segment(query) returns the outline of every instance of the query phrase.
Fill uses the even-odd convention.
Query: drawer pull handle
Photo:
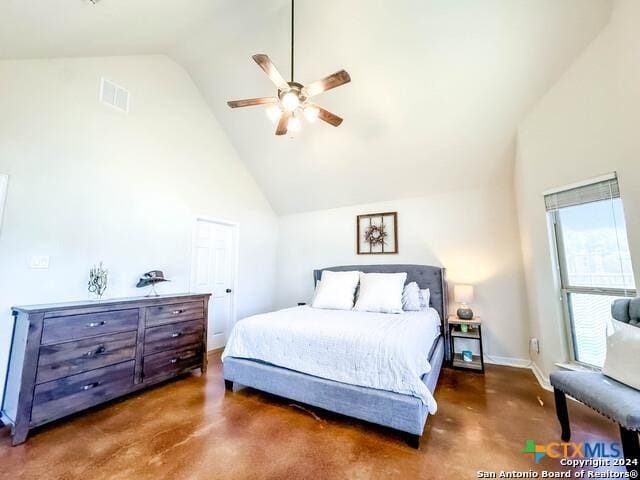
[[[84,354],[85,357],[89,357],[90,358],[95,357],[104,353],[105,353],[106,349],[104,345],[100,345],[96,350],[89,351]]]
[[[97,381],[83,386],[81,388],[82,391],[86,391],[92,389],[101,385],[101,382]]]
[[[183,333],[181,332],[176,332],[172,334],[171,333],[171,338],[177,338],[183,335]]]
[[[172,310],[172,315],[178,315],[184,312],[182,311],[184,310],[174,310],[173,312]]]
[[[191,354],[191,355],[182,356],[171,359],[170,362],[171,364],[175,364],[181,361],[189,360],[190,359],[195,357],[195,354]]]
[[[106,323],[106,321],[102,321],[98,322],[93,322],[86,324],[88,328],[93,328],[105,325]]]

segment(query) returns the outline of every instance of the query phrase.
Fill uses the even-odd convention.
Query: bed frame
[[[376,424],[392,428],[406,433],[409,445],[418,449],[428,414],[427,409],[419,398],[393,392],[352,385],[320,378],[255,360],[229,357],[224,360],[223,373],[226,389],[232,392],[234,383],[250,387],[289,399]],[[447,299],[446,269],[438,267],[415,265],[355,265],[331,267],[313,271],[316,284],[324,270],[337,271],[351,271],[356,270],[368,273],[390,273],[407,272],[407,283],[416,281],[421,289],[429,288],[431,293],[431,306],[437,310],[440,316],[442,334],[431,347],[429,359],[432,370],[421,379],[433,394],[444,360],[450,360],[449,344],[446,325],[448,299]]]

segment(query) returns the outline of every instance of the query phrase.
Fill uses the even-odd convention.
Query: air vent
[[[129,106],[129,92],[125,89],[108,80],[102,78],[101,82],[100,101],[105,104],[117,109],[128,114]]]

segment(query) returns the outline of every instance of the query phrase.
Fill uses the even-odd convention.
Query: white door
[[[236,226],[198,219],[196,225],[194,240],[192,275],[192,290],[197,293],[211,293],[208,316],[208,334],[207,343],[209,351],[224,346],[233,323],[233,301],[235,276]]]

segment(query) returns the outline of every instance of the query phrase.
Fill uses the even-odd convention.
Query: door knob
[[[232,290],[227,288],[226,291],[226,293],[232,293]]]

